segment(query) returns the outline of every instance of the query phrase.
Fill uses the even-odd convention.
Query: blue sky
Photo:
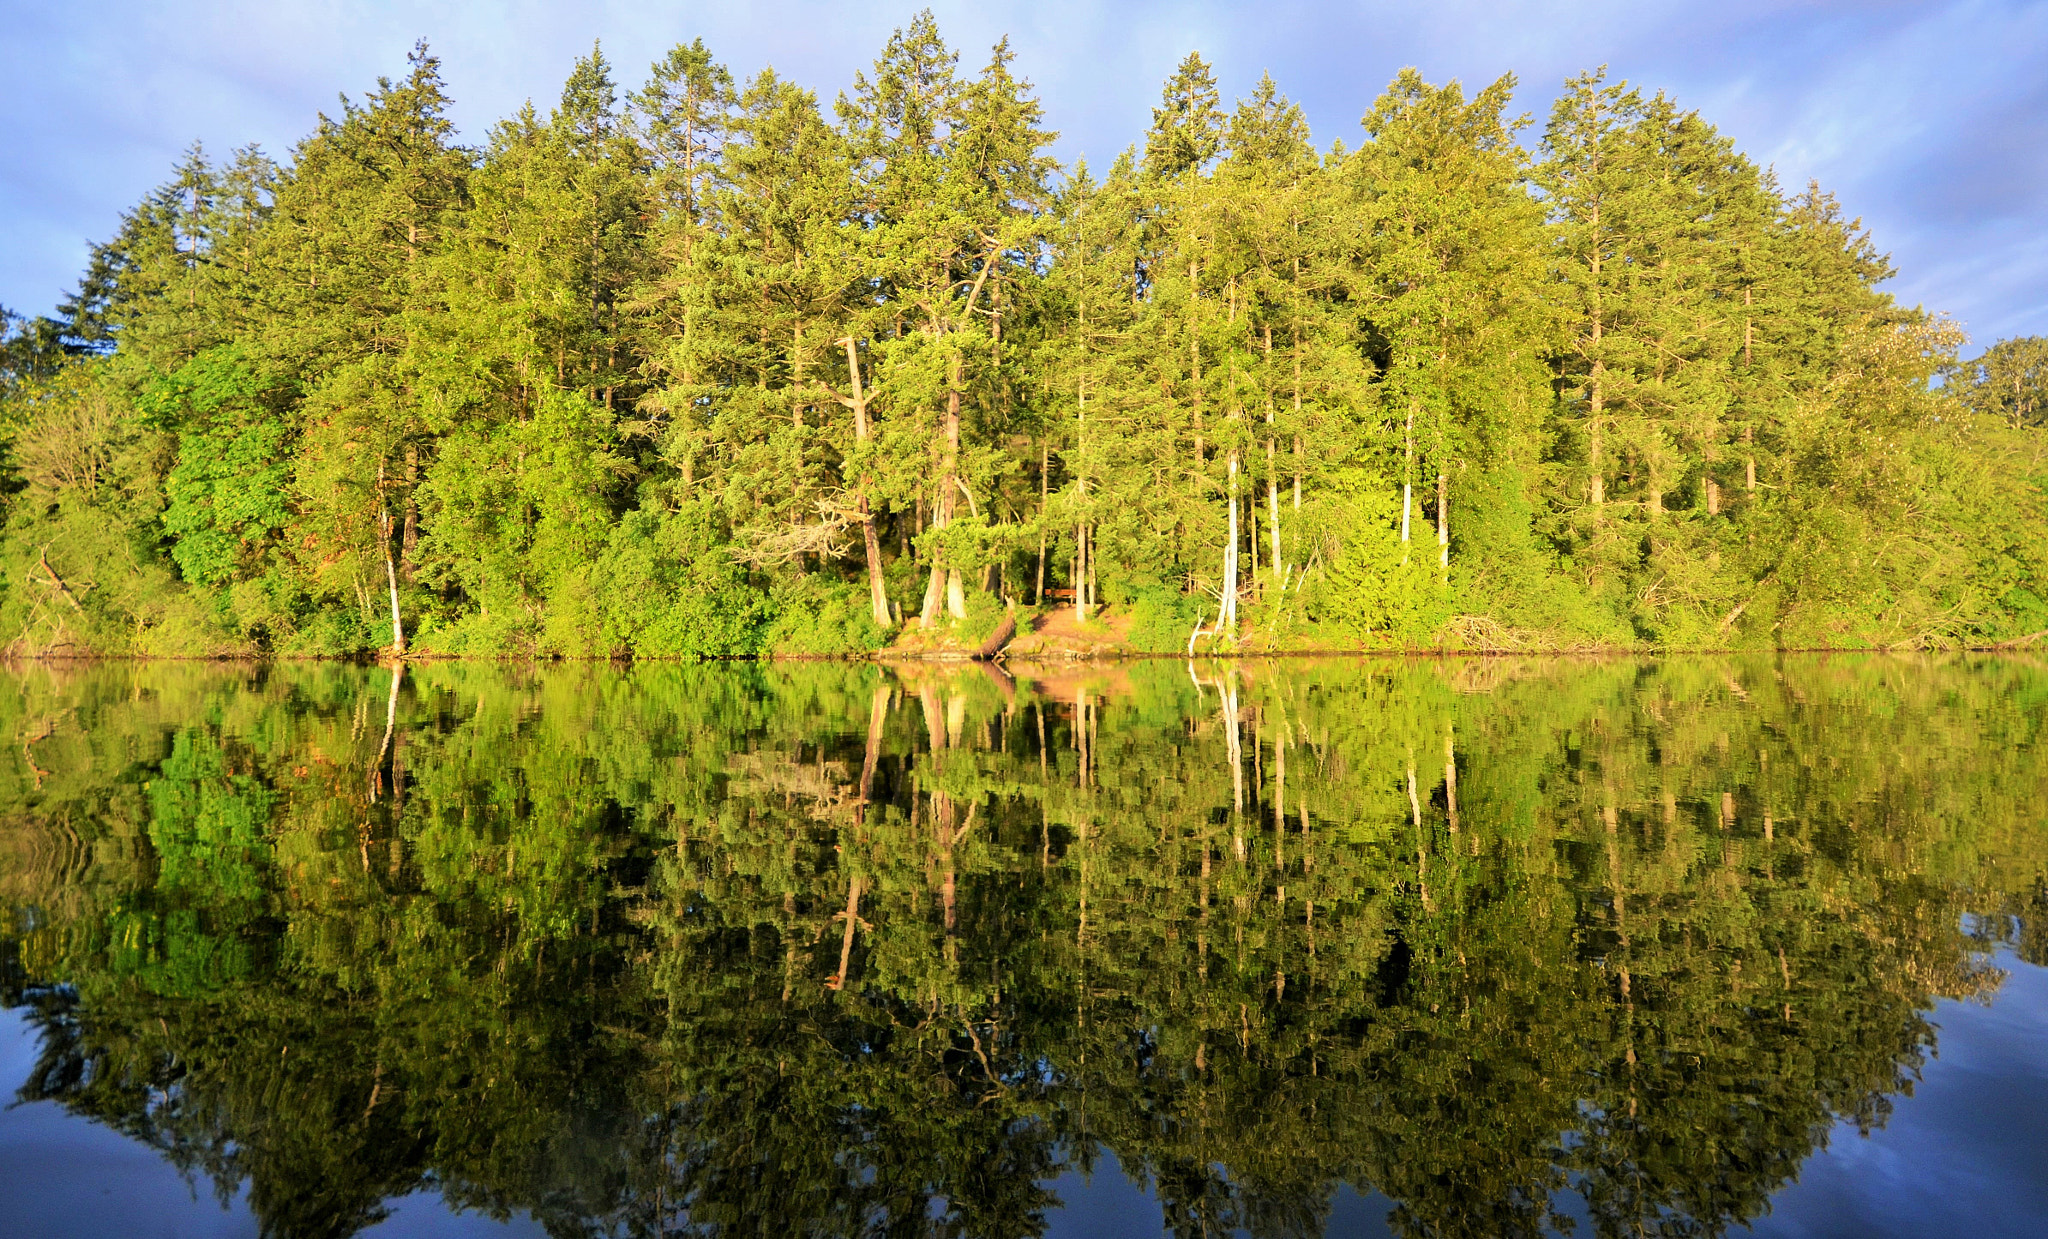
[[[1246,93],[1264,70],[1306,108],[1319,144],[1358,140],[1358,118],[1399,67],[1476,84],[1512,70],[1522,82],[1517,104],[1540,120],[1565,76],[1596,65],[1697,108],[1791,186],[1816,178],[1868,224],[1901,271],[1890,287],[1902,300],[1956,315],[1977,342],[2048,331],[2048,0],[1912,3],[1905,0],[1787,0],[1372,3],[1038,0],[1034,3],[932,3],[943,30],[973,68],[1005,32],[1061,135],[1057,154],[1103,160],[1142,135],[1162,79],[1190,48],[1214,62],[1227,95]],[[670,45],[701,35],[740,77],[769,64],[830,99],[919,6],[802,1],[621,3],[287,0],[114,0],[92,5],[3,0],[6,37],[0,44],[0,303],[23,312],[46,312],[75,281],[89,240],[103,237],[195,138],[219,154],[251,140],[282,157],[342,91],[360,96],[380,74],[398,73],[413,39],[424,36],[441,56],[465,136],[472,140],[526,99],[551,102],[574,59],[599,38],[628,86]]]

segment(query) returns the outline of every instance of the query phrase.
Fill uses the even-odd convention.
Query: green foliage
[[[146,386],[136,403],[146,423],[178,435],[178,458],[164,482],[167,504],[161,521],[174,540],[170,553],[185,581],[211,588],[244,575],[290,519],[286,496],[290,473],[286,426],[259,402],[263,388],[238,347],[228,344],[200,354],[177,371]]]
[[[1177,590],[1156,584],[1139,587],[1131,593],[1128,603],[1132,620],[1127,641],[1134,650],[1150,653],[1173,653],[1186,651],[1189,636],[1202,613],[1197,601]]]
[[[1474,91],[1406,69],[1367,104],[1358,143],[1316,148],[1303,112],[1269,76],[1230,106],[1194,53],[1165,82],[1142,143],[1097,172],[1054,164],[1042,108],[1004,41],[969,69],[926,12],[895,33],[834,104],[768,70],[737,82],[700,40],[674,48],[631,90],[599,49],[578,60],[551,107],[527,106],[461,146],[438,61],[424,46],[275,162],[251,147],[218,162],[196,145],[100,246],[59,318],[0,320],[0,399],[7,442],[4,639],[17,652],[362,654],[410,643],[441,654],[600,657],[868,652],[896,619],[980,633],[969,597],[986,572],[1077,592],[1081,607],[1139,599],[1138,649],[1213,609],[1229,647],[1967,645],[2037,632],[2042,342],[2006,340],[1964,365],[1956,326],[1877,291],[1893,271],[1869,234],[1817,185],[1789,193],[1695,112],[1594,71],[1568,81],[1532,154],[1507,75]],[[39,564],[45,549],[85,586],[71,607]]]
[[[1758,1218],[1822,1142],[1882,1123],[1943,1037],[1936,1002],[1992,998],[2004,981],[1994,949],[2041,958],[2048,682],[2030,657],[1766,654],[1707,658],[1158,660],[1036,683],[989,667],[781,664],[237,666],[179,663],[29,669],[0,683],[0,793],[0,997],[38,1036],[20,1102],[46,1101],[140,1141],[283,1236],[358,1233],[409,1192],[440,1191],[455,1205],[532,1213],[562,1235],[776,1227],[815,1235],[1044,1233],[1061,1172],[1112,1155],[1183,1233],[1316,1234],[1339,1190],[1386,1195],[1398,1234],[1541,1234],[1589,1216],[1604,1234],[1721,1234]]]
[[[839,655],[870,652],[884,647],[890,634],[874,624],[863,587],[851,583],[826,581],[809,574],[779,584],[771,597],[769,609],[773,616],[760,637],[761,649],[767,653],[805,655]]]

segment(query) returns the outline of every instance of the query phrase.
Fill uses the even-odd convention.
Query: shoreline
[[[0,667],[39,665],[116,663],[172,663],[242,665],[324,664],[371,666],[477,663],[537,665],[699,665],[709,663],[809,663],[1027,666],[1160,661],[1189,662],[1356,659],[1540,659],[1550,660],[1785,655],[1870,654],[1897,655],[1990,654],[2012,655],[2041,652],[2039,641],[1964,646],[1818,646],[1750,648],[1609,646],[1542,650],[1517,650],[1432,647],[1351,650],[1317,649],[1174,653],[1116,650],[1089,653],[1039,652],[983,658],[967,652],[913,651],[852,654],[781,653],[695,657],[433,654],[409,654],[399,658],[379,654],[339,655],[249,654],[193,655],[112,654],[107,653],[0,655]]]

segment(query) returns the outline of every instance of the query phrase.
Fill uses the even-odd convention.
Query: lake
[[[2048,660],[1842,654],[1660,659],[1150,661],[1022,667],[851,664],[272,666],[173,663],[28,666],[0,677],[0,1230],[19,1235],[944,1235],[949,1236],[2042,1235],[2048,1222]]]

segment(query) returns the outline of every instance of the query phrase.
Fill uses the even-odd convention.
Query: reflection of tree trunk
[[[919,687],[919,697],[928,734],[929,751],[935,752],[946,746],[947,733],[943,714],[935,688],[928,684]]]
[[[1445,782],[1449,831],[1454,834],[1458,832],[1459,822],[1457,800],[1457,776],[1453,733],[1452,726],[1447,722],[1444,740],[1445,758]]]
[[[393,664],[387,704],[387,724],[376,757],[372,765],[372,802],[376,800],[376,790],[380,784],[385,755],[392,749],[394,739],[396,707],[400,685],[404,672],[404,664]]]
[[[960,748],[962,739],[965,732],[965,716],[966,702],[964,696],[954,694],[948,698],[946,709],[946,748]]]
[[[1239,814],[1243,812],[1245,800],[1242,765],[1242,751],[1235,669],[1231,668],[1228,679],[1218,685],[1224,717],[1227,752],[1232,769],[1234,811]]]
[[[932,795],[935,828],[939,841],[943,871],[941,893],[944,928],[950,938],[956,927],[956,881],[952,854],[955,836],[953,825],[955,807],[949,794],[935,791]]]
[[[877,685],[873,692],[859,792],[863,806],[872,799],[873,783],[880,756],[890,694],[887,685]]]
[[[1422,901],[1425,911],[1433,911],[1433,902],[1428,885],[1427,872],[1428,851],[1427,840],[1424,834],[1417,790],[1416,774],[1411,751],[1406,777],[1407,796],[1410,802],[1412,819],[1418,842],[1418,881]]]
[[[1274,821],[1275,825],[1275,869],[1284,869],[1284,838],[1286,827],[1286,786],[1285,743],[1284,736],[1276,736],[1274,747],[1275,775]]]
[[[841,915],[845,921],[837,971],[827,983],[827,988],[836,991],[842,988],[847,979],[851,952],[858,922],[858,903],[861,891],[861,880],[856,876],[850,878],[846,909]]]

